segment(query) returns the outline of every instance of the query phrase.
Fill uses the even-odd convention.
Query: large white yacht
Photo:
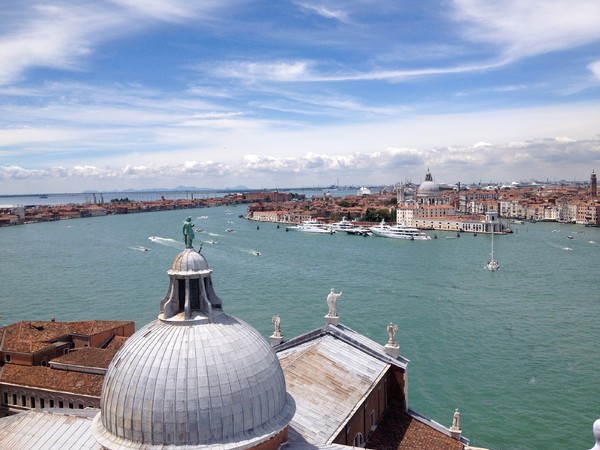
[[[345,231],[345,230],[354,228],[355,225],[352,222],[348,221],[346,217],[342,217],[341,221],[332,223],[330,225],[331,229],[338,231]]]
[[[368,228],[375,236],[400,239],[417,240],[431,240],[430,236],[414,227],[409,227],[401,224],[391,225],[387,225],[383,219],[380,225]]]
[[[346,220],[348,219],[344,216],[341,221],[330,224],[331,229],[341,232],[343,231],[347,233],[347,234],[364,236],[368,236],[372,235],[371,231],[367,228],[360,226],[353,222]]]
[[[322,223],[312,220],[304,221],[297,225],[286,227],[286,231],[299,231],[311,233],[334,234],[336,231],[327,224]]]

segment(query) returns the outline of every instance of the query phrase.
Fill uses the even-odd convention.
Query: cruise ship
[[[400,239],[417,240],[431,240],[430,236],[414,227],[409,227],[401,224],[393,225],[387,225],[383,219],[380,225],[368,228],[375,236]]]

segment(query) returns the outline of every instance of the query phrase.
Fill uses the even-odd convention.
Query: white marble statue
[[[594,422],[593,427],[593,432],[595,439],[595,443],[594,447],[589,450],[600,450],[600,419],[599,419]]]
[[[457,408],[454,413],[453,418],[452,425],[450,429],[453,430],[460,430],[460,413]]]
[[[281,330],[280,326],[281,320],[279,315],[274,315],[272,318],[272,322],[274,326],[274,331],[273,336],[276,337],[280,337],[281,335]]]
[[[387,331],[389,336],[388,343],[390,345],[396,345],[395,336],[395,335],[398,330],[398,325],[391,322],[390,322],[388,326],[387,327]]]
[[[337,317],[337,312],[336,308],[338,299],[342,294],[342,291],[338,292],[340,293],[335,293],[333,288],[331,288],[326,300],[329,309],[327,315],[330,317]]]

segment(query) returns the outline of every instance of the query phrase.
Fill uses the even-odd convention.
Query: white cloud
[[[377,152],[339,155],[309,152],[299,157],[282,157],[263,155],[247,155],[233,164],[207,160],[202,161],[188,160],[181,163],[136,165],[126,165],[122,167],[102,167],[91,165],[60,166],[44,169],[29,169],[19,166],[0,166],[0,180],[12,185],[13,182],[31,182],[35,187],[45,185],[53,188],[38,188],[37,192],[56,192],[62,186],[79,186],[81,190],[94,188],[106,190],[139,187],[175,186],[180,184],[195,185],[199,187],[224,187],[244,182],[255,188],[298,187],[313,184],[327,184],[338,178],[344,183],[359,184],[391,184],[404,179],[421,180],[426,168],[430,168],[436,179],[443,182],[472,182],[482,179],[496,182],[535,178],[542,179],[586,179],[592,166],[600,164],[600,138],[581,140],[559,137],[497,144],[481,143],[465,146],[438,147],[427,150],[408,148],[390,148]],[[569,164],[576,172],[565,173],[564,168]]]
[[[320,2],[315,3],[303,2],[297,2],[298,6],[306,10],[316,14],[327,19],[332,19],[337,20],[341,22],[349,23],[350,21],[347,11],[341,9],[333,8]]]
[[[158,22],[180,22],[202,17],[206,26],[207,17],[214,20],[211,13],[239,4],[242,0],[230,0],[191,2],[179,0],[153,0],[143,1],[137,0],[87,1],[74,3],[69,1],[54,0],[51,4],[19,2],[12,6],[16,9],[5,15],[0,35],[0,85],[9,83],[19,79],[27,69],[42,67],[69,70],[83,70],[86,66],[85,57],[92,53],[97,45],[123,35],[133,34]]]
[[[588,68],[592,73],[595,78],[600,81],[600,60],[598,60],[588,65]]]
[[[129,10],[129,14],[139,17],[147,17],[158,21],[173,22],[182,22],[198,15],[203,15],[209,12],[225,7],[233,7],[232,1],[214,0],[204,0],[197,2],[192,2],[184,0],[108,0],[113,4],[125,10]]]
[[[508,60],[512,60],[559,50],[564,50],[600,40],[600,3],[596,0],[507,0],[500,2],[493,2],[486,0],[454,0],[455,19],[462,23],[461,28],[467,37],[475,42],[484,42],[497,46]]]
[[[302,60],[300,61],[239,61],[227,62],[215,65],[211,65],[209,69],[214,71],[215,75],[230,78],[237,78],[247,80],[293,81],[306,79],[311,77],[309,68],[312,64],[310,61]]]
[[[386,80],[395,81],[403,81],[419,77],[436,75],[465,73],[496,68],[506,63],[504,59],[497,59],[478,63],[453,65],[445,67],[436,67],[412,69],[368,70],[361,71],[357,70],[335,70],[328,67],[322,69],[317,61],[280,61],[276,62],[268,61],[230,61],[212,64],[208,66],[198,68],[213,73],[214,76],[238,79],[248,81],[306,82],[313,82],[368,81]]]

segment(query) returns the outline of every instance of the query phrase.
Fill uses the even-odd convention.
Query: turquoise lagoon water
[[[241,206],[111,216],[0,228],[1,264],[0,312],[4,325],[20,320],[77,320],[98,319],[135,320],[137,329],[155,318],[169,282],[166,272],[176,254],[182,249],[181,224],[188,214],[204,232],[196,233],[195,248],[203,241],[202,252],[214,270],[212,279],[227,312],[248,322],[266,337],[272,333],[271,316],[280,314],[283,334],[288,338],[322,326],[327,309],[325,299],[330,287],[343,292],[337,307],[343,323],[383,344],[387,341],[386,325],[391,321],[399,325],[397,336],[401,353],[409,359],[408,395],[411,408],[449,427],[455,407],[461,411],[463,433],[476,446],[498,449],[586,449],[593,446],[592,423],[600,417],[600,367],[598,362],[600,327],[600,229],[550,223],[514,225],[515,234],[495,237],[495,255],[503,267],[495,274],[484,269],[490,247],[490,237],[437,232],[438,239],[418,242],[345,235],[316,235],[285,231],[285,226],[252,222],[237,217],[246,210]]]

